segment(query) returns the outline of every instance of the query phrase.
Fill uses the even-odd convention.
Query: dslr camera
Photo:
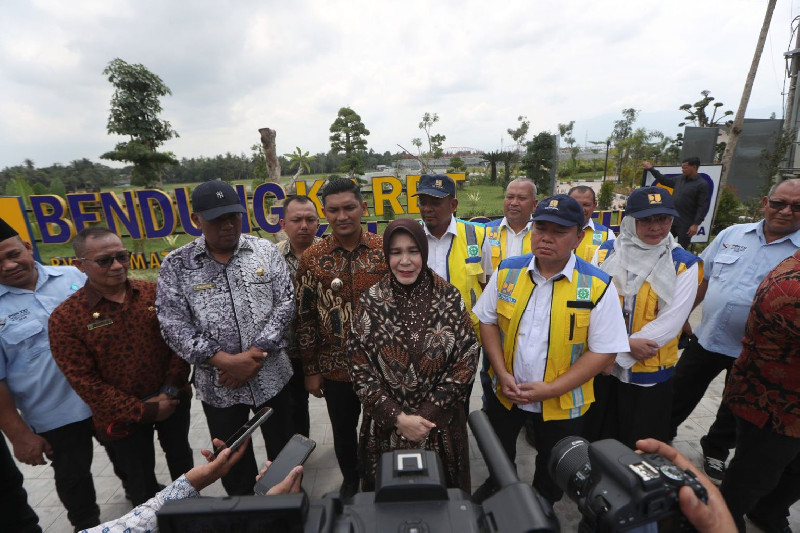
[[[657,454],[638,454],[620,442],[612,439],[598,441],[590,444],[580,437],[568,437],[559,441],[553,449],[548,467],[553,478],[560,488],[577,504],[582,516],[578,532],[608,532],[695,531],[679,509],[678,492],[682,486],[689,486],[701,501],[707,504],[708,496],[706,490],[690,470],[682,470],[666,459]]]

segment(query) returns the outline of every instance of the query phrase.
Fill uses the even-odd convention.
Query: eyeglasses
[[[673,217],[669,215],[662,214],[660,215],[655,215],[641,218],[636,221],[646,225],[660,225],[658,226],[672,225]]]
[[[79,259],[83,261],[91,261],[96,263],[100,268],[108,268],[112,266],[115,260],[124,265],[129,263],[131,255],[130,251],[124,250],[113,255],[103,256],[94,259],[84,258]]]
[[[790,207],[793,213],[800,213],[800,204],[790,204],[786,202],[768,199],[768,203],[769,207],[777,211],[781,211],[788,206]]]

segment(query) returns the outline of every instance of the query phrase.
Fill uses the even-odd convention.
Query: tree
[[[761,158],[760,165],[763,170],[761,187],[763,196],[767,194],[771,186],[779,177],[781,165],[786,159],[793,142],[797,135],[797,128],[790,128],[788,129],[781,129],[774,134],[768,146],[761,151]],[[717,213],[721,212],[718,208]]]
[[[439,122],[439,117],[437,113],[425,112],[421,120],[418,124],[418,128],[424,132],[427,145],[427,150],[423,151],[424,144],[421,138],[415,138],[410,142],[417,148],[418,154],[415,155],[401,145],[397,144],[401,149],[416,159],[420,164],[422,173],[426,173],[430,171],[430,159],[441,158],[443,154],[443,144],[446,140],[446,136],[442,134],[433,134],[432,130],[435,124]]]
[[[575,139],[573,135],[574,121],[570,121],[569,123],[563,124],[558,124],[559,134],[562,140],[566,143],[570,150],[570,159],[573,170],[576,166],[577,162],[576,158],[579,152],[579,148],[574,146],[575,144]]]
[[[517,119],[520,125],[516,128],[511,128],[507,129],[507,132],[518,146],[525,144],[525,138],[529,130],[530,125],[530,121],[524,116],[520,115]]]
[[[304,152],[298,147],[296,147],[296,151],[289,154],[284,154],[285,157],[289,158],[289,168],[291,169],[296,167],[297,171],[289,183],[289,189],[293,191],[296,181],[303,171],[310,172],[311,168],[309,163],[314,160],[315,156],[310,156],[308,151]]]
[[[614,195],[614,188],[615,186],[613,181],[604,181],[601,185],[600,192],[597,200],[599,209],[604,210],[610,209],[613,201]]]
[[[536,184],[538,191],[545,194],[550,191],[550,173],[555,163],[556,140],[554,135],[546,131],[542,131],[533,138],[527,145],[527,150],[525,155],[522,160],[520,168],[526,172],[526,177],[533,180]]]
[[[611,139],[615,146],[616,150],[616,172],[618,179],[622,171],[622,167],[629,158],[629,152],[623,142],[633,134],[633,126],[638,115],[639,111],[633,108],[627,108],[622,110],[623,118],[614,122],[614,127],[612,133]]]
[[[466,172],[467,168],[462,158],[458,156],[455,156],[450,159],[449,165],[453,172]]]
[[[512,165],[519,161],[519,154],[515,151],[505,151],[500,153],[499,159],[503,162],[505,172],[503,185],[506,186],[510,182],[511,178],[511,169]]]
[[[360,116],[349,107],[344,107],[339,110],[337,117],[330,127],[330,133],[331,151],[337,153],[344,153],[344,158],[339,167],[340,170],[348,172],[351,177],[357,174],[363,174],[363,154],[366,150],[367,142],[365,138],[370,134],[363,123]]]
[[[502,156],[502,152],[498,151],[493,152],[489,152],[482,155],[483,161],[489,164],[490,168],[490,183],[495,184],[497,180],[497,163],[501,161]]]
[[[679,127],[683,127],[689,123],[697,127],[719,127],[723,125],[731,125],[731,121],[722,122],[724,118],[733,115],[733,111],[725,111],[717,118],[717,113],[719,109],[725,105],[721,102],[715,102],[712,106],[713,110],[710,118],[706,110],[711,103],[715,101],[715,98],[710,96],[710,90],[703,90],[700,94],[704,97],[693,104],[683,104],[679,109],[688,113],[683,122],[678,124]]]
[[[149,187],[159,182],[162,168],[166,165],[177,165],[178,162],[171,152],[158,152],[157,148],[169,139],[179,136],[167,121],[158,118],[162,110],[160,97],[170,95],[171,91],[159,77],[140,64],[131,65],[116,57],[103,71],[114,88],[107,128],[108,133],[128,136],[129,140],[117,144],[114,150],[99,156],[105,159],[131,162],[133,166],[131,184]]]

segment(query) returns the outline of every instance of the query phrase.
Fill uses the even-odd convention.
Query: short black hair
[[[115,232],[104,226],[91,226],[85,228],[79,232],[72,242],[73,249],[77,257],[79,258],[84,256],[86,247],[85,243],[88,238],[98,238],[109,234],[117,236]]]
[[[354,194],[358,202],[363,202],[363,197],[359,185],[349,178],[338,178],[327,181],[329,182],[321,189],[320,197],[323,207],[325,206],[327,195],[350,192]]]
[[[693,156],[685,159],[680,163],[685,163],[689,165],[689,166],[693,166],[697,168],[699,168],[701,163],[699,157]]]
[[[282,205],[283,209],[283,214],[282,218],[285,218],[288,207],[291,203],[295,202],[301,204],[306,204],[312,201],[308,196],[302,195],[292,194],[285,198]],[[315,212],[316,214],[316,207]]]
[[[568,192],[568,196],[571,196],[573,192],[584,193],[591,192],[593,199],[593,203],[597,203],[596,193],[593,188],[588,186],[583,185],[579,185],[571,188]]]

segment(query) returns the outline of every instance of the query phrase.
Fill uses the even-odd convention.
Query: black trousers
[[[96,495],[91,472],[94,442],[93,438],[94,430],[92,419],[87,419],[66,425],[40,434],[51,446],[53,453],[50,458],[54,473],[56,491],[67,512],[67,516],[71,524],[78,530],[92,527],[99,524],[100,510],[96,502]]]
[[[265,406],[271,407],[274,411],[272,416],[260,427],[265,443],[269,460],[273,460],[292,436],[289,418],[290,400],[288,391],[285,386],[280,392],[262,405],[256,406],[241,404],[222,408],[214,407],[204,402],[202,404],[211,436],[225,441],[251,418],[252,414]],[[249,445],[243,456],[222,479],[222,483],[228,495],[252,495],[258,469],[252,445]]]
[[[357,427],[361,409],[361,404],[354,390],[351,382],[335,381],[324,379],[324,393],[334,439],[334,451],[345,482],[354,482],[359,479],[357,454],[358,442]]]
[[[27,494],[23,486],[23,476],[17,467],[8,447],[4,436],[0,433],[0,531],[27,533],[41,533],[38,517],[27,501]]]
[[[669,440],[669,425],[673,392],[671,380],[647,387],[622,382],[613,376],[598,375],[594,379],[595,401],[584,416],[586,438],[591,441],[612,438],[620,441],[633,449],[637,440],[647,438],[655,438],[662,441]]]
[[[139,425],[133,433],[121,439],[107,443],[116,466],[124,477],[126,490],[135,506],[145,502],[157,493],[160,488],[155,476],[155,462],[154,433],[157,432],[161,447],[164,451],[171,478],[176,479],[193,467],[192,451],[188,441],[188,434],[190,422],[190,400],[185,400],[180,403],[170,417],[163,421],[147,424]]]
[[[764,428],[760,428],[734,415],[737,427],[736,452],[726,472],[721,488],[722,493],[740,531],[745,532],[744,515],[752,511],[765,518],[777,530],[786,523],[786,518],[789,514],[789,507],[800,499],[800,439],[778,434],[772,431],[769,420]]]
[[[674,217],[671,229],[671,234],[677,239],[679,243],[684,249],[688,250],[689,246],[691,243],[691,237],[686,234],[691,225],[685,222],[678,217]]]
[[[520,409],[515,405],[509,410],[504,407],[494,394],[487,397],[487,416],[503,447],[510,460],[514,463],[516,455],[516,441],[522,428],[529,419],[533,424],[538,452],[535,461],[535,469],[532,485],[542,496],[552,502],[556,502],[562,498],[563,492],[556,484],[550,475],[547,466],[552,448],[561,439],[568,436],[582,435],[584,423],[583,417],[573,419],[544,421],[541,413],[531,413]]]
[[[303,365],[300,359],[290,358],[293,370],[293,375],[288,383],[286,387],[289,393],[290,399],[290,413],[289,417],[292,425],[292,434],[298,433],[308,438],[310,430],[309,401],[309,394],[305,387]]]
[[[676,436],[678,428],[693,411],[704,395],[709,385],[722,371],[726,371],[726,383],[735,358],[715,352],[709,351],[702,347],[696,338],[692,338],[689,345],[684,351],[678,361],[672,381],[674,393],[671,417],[670,440]],[[704,454],[724,461],[735,444],[736,426],[734,416],[724,402],[720,404],[716,419],[709,430],[708,434],[701,439]]]

